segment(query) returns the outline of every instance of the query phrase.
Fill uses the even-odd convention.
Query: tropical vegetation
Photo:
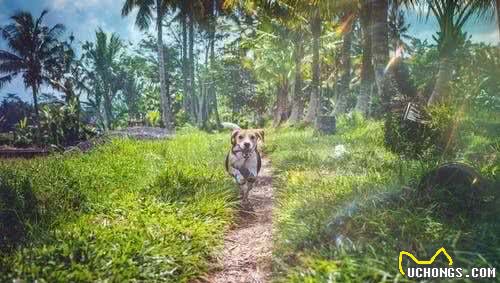
[[[332,1],[266,0],[122,0],[116,12],[124,19],[131,18],[142,37],[135,43],[102,27],[92,31],[92,38],[83,41],[60,24],[48,24],[47,15],[56,11],[17,11],[0,26],[0,93],[4,98],[0,105],[0,155],[6,151],[51,151],[52,155],[30,159],[0,159],[0,281],[77,282],[115,281],[184,282],[204,280],[213,267],[214,254],[222,248],[224,236],[238,215],[237,194],[222,165],[229,146],[228,128],[235,124],[243,128],[265,128],[264,155],[272,161],[275,191],[273,270],[272,279],[277,282],[407,282],[397,269],[397,254],[404,249],[428,258],[443,245],[466,271],[475,266],[498,266],[500,250],[498,216],[500,177],[500,47],[471,38],[469,26],[496,22],[500,41],[500,0],[380,0]],[[425,194],[422,184],[436,166],[458,162],[481,176],[482,191],[474,192],[439,187]],[[168,139],[148,141],[116,137],[134,129],[167,132]],[[432,37],[423,38],[412,33],[412,15],[437,24]],[[23,83],[31,99],[21,99],[26,94],[3,93],[6,85],[16,81]]]

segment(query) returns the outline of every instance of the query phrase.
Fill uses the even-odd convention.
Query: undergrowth
[[[463,267],[467,273],[471,267],[495,267],[500,265],[500,241],[497,236],[500,232],[500,224],[495,216],[499,214],[498,187],[493,186],[480,209],[480,215],[472,215],[465,211],[460,211],[451,217],[443,215],[439,201],[425,201],[419,198],[417,187],[420,178],[431,169],[445,161],[442,156],[408,159],[393,153],[384,147],[384,131],[382,122],[367,121],[344,118],[339,121],[337,134],[330,136],[317,135],[312,130],[280,129],[267,135],[266,147],[278,175],[277,207],[274,213],[276,230],[275,241],[275,282],[404,282],[409,280],[398,272],[398,253],[403,250],[411,252],[421,259],[429,259],[441,246],[445,247],[455,261],[454,266]],[[498,137],[481,135],[476,131],[469,131],[469,135],[461,135],[462,148],[452,160],[461,160],[472,164],[485,176],[498,184]],[[404,269],[412,262],[404,260]],[[437,266],[446,262],[438,260]]]
[[[233,186],[226,176],[221,164],[227,149],[227,137],[219,135],[209,135],[193,131],[179,134],[174,140],[148,142],[117,139],[87,154],[76,154],[29,160],[13,160],[0,163],[0,230],[1,234],[0,282],[6,282],[19,279],[29,282],[83,282],[108,281],[112,282],[147,281],[185,282],[205,272],[210,254],[222,244],[223,234],[232,218],[232,204],[235,196]]]

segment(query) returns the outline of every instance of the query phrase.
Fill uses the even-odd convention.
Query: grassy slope
[[[31,281],[38,278],[40,282],[96,281],[111,278],[115,283],[130,280],[184,282],[205,271],[207,259],[212,251],[222,242],[223,233],[232,216],[231,199],[234,195],[221,164],[227,147],[225,138],[220,135],[210,136],[196,132],[179,135],[175,140],[164,142],[139,142],[127,140],[116,140],[88,154],[77,154],[67,157],[55,157],[25,161],[1,162],[0,167],[0,214],[6,217],[0,219],[0,231],[17,231],[9,238],[3,238],[3,252],[0,262],[0,281],[4,282],[13,278],[21,278]],[[14,216],[7,211],[16,211]],[[18,246],[12,250],[13,243]]]
[[[267,149],[279,176],[278,205],[275,213],[277,232],[275,238],[276,280],[280,282],[357,282],[406,281],[398,272],[398,255],[401,250],[410,251],[422,258],[430,258],[439,247],[444,246],[455,260],[455,266],[469,267],[474,264],[480,266],[499,266],[500,242],[500,224],[496,217],[500,203],[496,202],[481,208],[492,213],[473,219],[462,214],[455,215],[451,218],[443,217],[440,212],[440,203],[422,203],[414,194],[413,190],[419,177],[437,162],[431,161],[404,160],[385,149],[383,143],[383,128],[381,123],[367,122],[349,123],[344,120],[338,124],[339,133],[329,137],[317,137],[310,131],[284,129],[268,135]],[[470,148],[464,151],[464,155],[477,156],[478,152],[495,156],[493,160],[489,159],[484,167],[485,172],[492,168],[491,163],[499,165],[498,158],[490,140],[485,139],[485,144],[472,143],[477,149],[473,155]],[[342,143],[349,152],[342,157],[333,157],[333,147]],[[465,137],[470,140],[482,140],[478,137]]]

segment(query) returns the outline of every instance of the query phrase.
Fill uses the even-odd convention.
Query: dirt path
[[[228,233],[225,237],[225,241],[224,248],[219,256],[219,268],[212,274],[208,278],[208,282],[217,283],[247,283],[268,282],[271,271],[272,241],[272,218],[273,198],[272,175],[269,159],[263,158],[262,169],[256,184],[250,193],[249,200],[253,207],[253,211],[240,211],[235,225]]]

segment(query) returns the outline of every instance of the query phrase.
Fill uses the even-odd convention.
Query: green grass
[[[430,258],[439,247],[444,246],[452,256],[456,266],[468,269],[472,266],[498,267],[500,263],[500,222],[496,219],[500,209],[499,198],[489,199],[480,208],[481,214],[472,216],[463,209],[450,217],[443,214],[444,205],[439,201],[423,201],[416,191],[417,183],[423,174],[444,160],[407,160],[388,151],[383,145],[383,125],[379,122],[352,121],[341,119],[338,126],[339,132],[331,136],[317,136],[310,130],[303,131],[286,128],[267,134],[266,147],[278,175],[277,207],[274,214],[276,230],[275,241],[275,282],[407,282],[398,271],[398,257],[401,250],[410,251],[423,260]],[[471,157],[483,163],[472,163],[486,176],[498,182],[498,169],[499,160],[494,146],[498,139],[471,134],[462,136],[468,146],[457,153],[457,159],[472,162]],[[341,157],[333,156],[334,146],[343,144],[349,153]]]
[[[88,153],[24,160],[1,161],[0,167],[0,282],[8,282],[17,279],[42,282],[150,281],[186,282],[205,273],[212,253],[221,247],[224,232],[232,220],[236,190],[221,166],[228,147],[227,135],[211,135],[186,130],[170,141],[141,142],[117,139]],[[266,133],[265,151],[269,154],[277,176],[276,209],[274,213],[275,233],[275,282],[407,282],[399,273],[397,261],[400,250],[410,251],[422,259],[430,258],[439,247],[444,246],[453,258],[456,266],[468,269],[473,266],[500,266],[500,224],[497,219],[500,208],[498,191],[490,191],[478,214],[455,210],[452,215],[446,213],[446,200],[424,200],[415,191],[421,176],[444,160],[440,157],[419,160],[405,159],[387,150],[383,143],[384,136],[382,123],[357,119],[340,119],[337,134],[330,136],[317,136],[311,130],[283,129]],[[459,136],[459,149],[454,158],[474,165],[483,175],[499,183],[499,136],[472,126]],[[335,145],[344,145],[348,153],[342,156],[334,156]]]
[[[87,154],[76,154],[29,160],[1,161],[0,170],[0,230],[3,234],[1,239],[0,281],[5,282],[18,278],[31,282],[83,282],[108,280],[112,282],[137,281],[185,282],[205,272],[211,253],[222,244],[223,234],[231,221],[235,194],[234,187],[224,172],[222,164],[227,148],[226,136],[190,132],[179,135],[171,141],[144,142],[118,139]]]

